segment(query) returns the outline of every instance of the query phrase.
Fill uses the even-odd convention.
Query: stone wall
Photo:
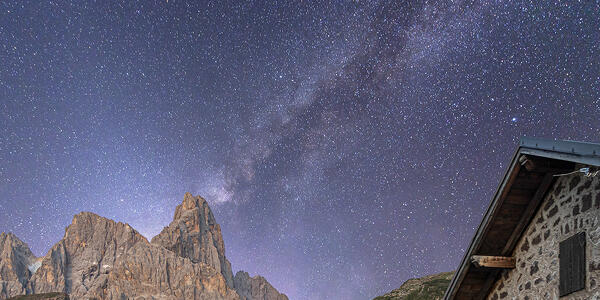
[[[495,284],[487,300],[510,299],[522,299],[526,300],[543,299],[559,299],[559,247],[560,242],[579,232],[586,231],[586,257],[587,261],[586,288],[582,290],[560,298],[569,300],[589,299],[600,300],[600,175],[594,178],[586,177],[581,174],[560,177],[546,197],[514,250],[513,255],[516,259],[516,269],[503,271],[499,280]]]

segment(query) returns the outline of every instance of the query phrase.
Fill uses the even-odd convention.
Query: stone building
[[[490,300],[507,299],[600,299],[600,170],[600,144],[523,138],[501,183],[446,292],[444,299],[486,299]]]

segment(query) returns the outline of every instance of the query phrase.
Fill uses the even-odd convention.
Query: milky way
[[[341,2],[333,6],[310,1],[214,2],[172,0],[168,1],[0,1],[0,231],[12,231],[29,244],[36,255],[42,255],[61,238],[74,213],[89,211],[130,224],[150,239],[168,224],[185,191],[206,197],[222,227],[228,257],[234,269],[262,275],[292,299],[368,299],[397,287],[408,278],[455,269],[471,238],[521,136],[600,142],[600,2],[499,1],[468,3]]]

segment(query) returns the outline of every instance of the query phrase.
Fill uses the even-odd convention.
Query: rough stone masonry
[[[488,300],[509,299],[522,299],[526,300],[543,299],[559,299],[559,243],[579,232],[586,231],[586,282],[584,290],[578,291],[560,298],[567,300],[592,299],[596,300],[600,299],[600,176],[592,177],[587,177],[582,174],[575,174],[567,176],[560,177],[546,196],[535,216],[524,232],[513,253],[516,260],[516,268],[502,271],[501,279],[497,281],[488,296]]]

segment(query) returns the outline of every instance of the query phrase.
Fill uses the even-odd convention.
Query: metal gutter
[[[535,149],[574,155],[590,157],[600,157],[600,144],[574,141],[553,140],[523,137],[519,143],[519,147]]]
[[[600,144],[594,143],[588,143],[573,141],[549,140],[534,138],[527,138],[523,137],[520,142],[520,147],[523,148],[523,153],[547,158],[568,161],[595,166],[600,166]]]

